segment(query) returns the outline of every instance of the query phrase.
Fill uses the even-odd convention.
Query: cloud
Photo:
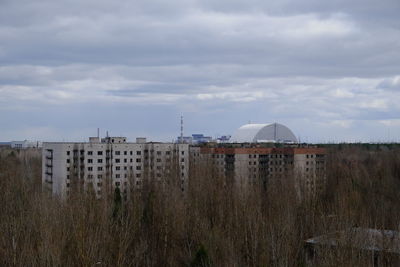
[[[378,88],[386,90],[400,90],[400,76],[395,76],[393,77],[384,79],[377,87]]]
[[[110,123],[113,128],[149,135],[170,140],[175,132],[175,120],[183,113],[193,121],[191,128],[197,131],[228,133],[249,120],[263,122],[274,120],[289,124],[300,134],[308,131],[306,124],[315,129],[310,140],[335,132],[335,138],[379,138],[373,127],[400,118],[400,109],[397,102],[400,96],[400,81],[398,69],[400,58],[400,23],[398,19],[399,0],[382,0],[378,6],[375,1],[352,1],[336,0],[325,3],[316,0],[250,1],[227,0],[213,1],[209,0],[133,1],[117,2],[108,0],[66,1],[53,1],[3,0],[0,14],[0,123],[11,129],[20,129],[19,124],[28,124],[23,133],[51,137],[65,133],[76,137],[80,128]],[[10,139],[17,131],[0,132],[0,139]],[[160,134],[161,123],[166,135]],[[39,132],[33,129],[48,129],[52,130]],[[395,122],[390,127],[398,127]]]

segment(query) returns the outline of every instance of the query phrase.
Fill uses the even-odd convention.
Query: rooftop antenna
[[[182,144],[183,142],[183,116],[181,116],[181,132],[180,134],[181,140],[180,140]]]
[[[97,138],[99,138],[99,134],[101,134],[99,132],[101,131],[99,130],[101,129],[97,128]]]
[[[277,126],[275,122],[274,124],[274,139],[276,142],[277,130]]]
[[[106,132],[106,136],[108,139],[109,135],[108,131],[106,131]]]

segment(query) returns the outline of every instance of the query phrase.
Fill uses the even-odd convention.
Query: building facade
[[[326,152],[324,148],[308,147],[284,147],[280,148],[270,147],[190,147],[191,160],[196,164],[206,164],[213,167],[217,175],[232,179],[236,185],[244,187],[250,184],[261,184],[268,186],[281,181],[285,178],[290,177],[294,178],[293,182],[299,195],[315,195],[321,192],[325,189],[326,181]]]
[[[89,141],[84,143],[48,142],[43,143],[42,154],[42,182],[49,191],[64,198],[73,190],[92,190],[98,198],[107,192],[113,192],[117,187],[126,196],[133,189],[142,186],[143,181],[150,179],[161,180],[167,177],[173,177],[180,180],[182,190],[186,189],[189,169],[189,144],[160,143],[146,142],[144,138],[138,138],[136,143],[128,143],[125,137],[109,137],[102,139],[93,136]],[[72,188],[77,185],[77,189]]]

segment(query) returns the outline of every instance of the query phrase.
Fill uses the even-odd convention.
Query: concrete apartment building
[[[79,189],[93,190],[98,197],[118,187],[123,195],[129,194],[130,190],[141,186],[145,179],[153,179],[160,180],[168,176],[179,177],[183,191],[187,185],[189,166],[189,145],[185,144],[161,143],[146,142],[145,138],[137,138],[135,143],[128,143],[125,137],[109,137],[101,139],[97,137],[91,137],[88,142],[79,143],[57,142],[44,142],[42,150],[42,181],[45,187],[51,192],[64,198],[70,193],[76,183]]]
[[[250,124],[240,127],[231,140],[236,143],[224,144],[208,143],[201,146],[192,146],[188,144],[146,142],[146,138],[137,138],[135,143],[128,143],[125,137],[89,138],[89,142],[77,143],[58,142],[54,143],[43,143],[42,154],[43,160],[42,176],[43,184],[54,194],[64,197],[74,190],[77,184],[79,189],[93,190],[98,197],[117,188],[126,196],[133,188],[140,188],[143,182],[149,179],[161,180],[170,177],[179,177],[182,189],[187,188],[189,176],[189,167],[193,171],[212,171],[221,176],[231,178],[236,185],[243,187],[250,184],[259,183],[266,187],[290,177],[294,178],[295,187],[300,195],[315,195],[325,188],[326,180],[325,176],[326,154],[325,149],[313,147],[303,147],[296,144],[297,140],[289,128],[280,124],[272,123],[270,124]]]
[[[209,166],[213,166],[214,170],[218,175],[232,178],[235,184],[242,187],[250,184],[261,183],[267,186],[280,181],[286,177],[295,177],[295,187],[300,195],[314,195],[320,192],[324,189],[326,182],[326,175],[325,171],[326,165],[326,154],[325,149],[313,147],[284,147],[280,148],[270,147],[222,147],[210,147],[205,146],[201,147],[190,147],[191,161],[200,166],[203,163]]]

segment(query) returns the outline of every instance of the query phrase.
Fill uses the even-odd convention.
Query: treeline
[[[66,202],[41,191],[41,158],[39,153],[7,150],[0,152],[0,266],[306,266],[304,239],[352,227],[399,230],[400,216],[400,151],[396,149],[384,151],[373,151],[360,147],[350,147],[339,149],[331,148],[328,158],[327,173],[327,191],[317,198],[299,200],[292,182],[297,177],[284,177],[280,183],[266,189],[255,184],[243,189],[236,188],[232,181],[218,176],[209,165],[191,169],[189,188],[182,192],[179,181],[172,176],[163,178],[163,183],[146,183],[142,190],[132,192],[126,202],[116,193],[97,201],[91,194],[75,193]],[[323,266],[369,266],[354,252],[348,252],[331,257],[327,254],[319,264]]]

